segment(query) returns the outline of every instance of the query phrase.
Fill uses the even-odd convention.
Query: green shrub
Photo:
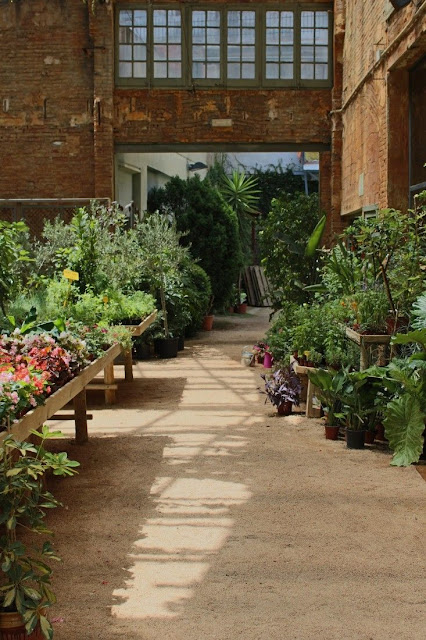
[[[162,213],[175,216],[177,229],[188,234],[181,240],[185,246],[190,246],[192,255],[206,272],[210,278],[215,308],[220,309],[228,307],[231,302],[232,286],[237,280],[240,268],[243,263],[236,216],[217,191],[208,181],[201,181],[197,176],[185,181],[175,176],[164,187],[151,191],[148,200],[148,211],[158,210]]]

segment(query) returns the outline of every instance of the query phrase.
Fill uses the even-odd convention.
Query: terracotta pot
[[[281,404],[277,407],[277,411],[279,415],[287,416],[291,414],[292,410],[292,404],[294,404],[290,401],[286,401]]]
[[[237,313],[241,314],[245,314],[247,311],[247,305],[246,303],[242,303],[237,305]]]
[[[374,444],[375,438],[375,431],[367,430],[365,432],[365,443],[368,444]]]
[[[384,426],[382,423],[380,423],[376,425],[376,432],[375,439],[382,442],[386,441]]]
[[[210,331],[212,330],[214,317],[213,315],[206,315],[203,320],[202,329],[206,331]]]
[[[45,640],[45,639],[38,625],[30,635],[27,635],[21,615],[17,612],[0,612],[0,636],[1,640]]]
[[[337,440],[339,435],[340,427],[338,426],[329,425],[325,425],[325,435],[326,439],[335,440]]]

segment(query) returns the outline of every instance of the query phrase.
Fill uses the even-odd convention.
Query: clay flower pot
[[[214,317],[213,315],[205,315],[203,319],[202,329],[205,331],[210,331],[212,330]]]
[[[325,435],[326,439],[333,440],[337,440],[339,435],[340,428],[339,426],[329,425],[325,425]]]

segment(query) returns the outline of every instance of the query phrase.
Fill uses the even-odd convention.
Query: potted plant
[[[276,407],[279,415],[290,415],[291,413],[293,404],[298,406],[299,404],[301,389],[301,383],[299,378],[294,371],[292,367],[289,365],[278,369],[271,374],[260,374],[265,381],[265,390],[261,392],[267,395],[265,402],[268,400]]]
[[[204,316],[202,325],[202,329],[206,331],[211,331],[213,327],[214,316],[212,312],[212,310],[214,298],[212,295],[209,300],[209,303],[206,312]]]
[[[179,279],[179,269],[188,255],[188,249],[183,247],[179,243],[182,234],[178,233],[175,224],[170,222],[168,218],[157,211],[137,226],[137,236],[141,251],[141,258],[144,272],[152,287],[159,297],[161,306],[162,334],[157,343],[157,351],[159,356],[165,358],[177,357],[178,348],[178,337],[174,337],[171,333],[169,327],[166,293]]]
[[[245,292],[241,291],[239,295],[239,298],[235,308],[236,312],[240,314],[245,314],[247,311],[247,296]]]
[[[60,432],[50,433],[47,426],[43,426],[42,431],[31,431],[34,437],[40,438],[39,445],[18,441],[10,432],[0,446],[0,581],[0,631],[7,628],[7,639],[22,638],[24,633],[35,640],[43,638],[50,640],[53,636],[53,629],[46,615],[48,607],[55,603],[56,599],[51,587],[52,570],[50,564],[51,560],[59,560],[55,553],[49,540],[52,534],[45,524],[46,510],[60,506],[60,502],[44,487],[44,474],[49,471],[55,475],[70,476],[74,474],[79,463],[68,459],[66,453],[51,453],[44,448],[45,440],[60,436]],[[32,545],[31,534],[36,534],[41,543]],[[26,534],[21,538],[21,532]]]
[[[360,371],[347,372],[347,370],[343,370],[344,380],[339,395],[342,406],[341,413],[337,416],[344,418],[346,425],[346,440],[348,448],[356,449],[360,449],[364,448],[366,423],[369,415],[377,411],[376,400],[379,380],[376,367]]]
[[[326,417],[325,432],[326,439],[337,440],[341,424],[341,413],[342,409],[341,394],[346,377],[343,369],[337,372],[323,369],[316,369],[318,370],[308,372],[308,376],[311,382],[316,388],[316,395],[320,401]]]
[[[262,341],[259,341],[253,345],[253,349],[256,353],[256,359],[259,365],[264,363],[264,358],[266,353],[269,353],[269,346],[266,342]]]

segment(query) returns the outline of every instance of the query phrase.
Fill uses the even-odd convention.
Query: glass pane
[[[316,64],[315,67],[315,78],[321,80],[327,80],[328,78],[328,65],[326,64]]]
[[[316,27],[324,27],[322,28],[328,27],[328,14],[327,12],[317,11],[316,14],[316,19],[315,21]]]
[[[167,63],[163,62],[155,62],[154,65],[154,78],[167,78]]]
[[[293,79],[293,64],[281,64],[280,67],[280,75],[281,79]]]
[[[322,44],[327,45],[328,43],[328,31],[325,29],[317,29],[315,32],[315,38],[316,44]]]
[[[207,66],[207,75],[209,78],[218,79],[220,78],[220,64],[216,63],[209,63]]]
[[[282,29],[281,34],[281,44],[293,44],[294,40],[294,33],[293,29]]]
[[[119,25],[122,26],[131,26],[132,24],[132,11],[128,10],[121,10],[119,13]]]
[[[238,29],[237,29],[232,28],[228,29],[228,43],[231,44],[239,44],[240,42],[240,30]]]
[[[205,65],[202,63],[198,62],[194,62],[192,66],[192,77],[195,78],[201,79],[205,78]]]
[[[243,46],[242,49],[242,59],[245,61],[254,61],[255,59],[255,47],[249,46]]]
[[[326,47],[316,47],[315,50],[315,61],[318,62],[328,62],[328,48]]]
[[[314,30],[312,29],[302,29],[301,32],[301,43],[304,44],[314,44]]]
[[[120,45],[119,48],[119,59],[122,60],[132,60],[132,46],[130,45]]]
[[[204,79],[206,76],[205,64],[201,62],[193,62],[192,67],[192,78],[197,79]]]
[[[137,26],[146,26],[147,24],[147,11],[145,10],[135,10],[134,13],[134,25]]]
[[[206,12],[204,11],[193,11],[192,14],[192,24],[194,27],[205,26],[206,16]]]
[[[139,46],[134,46],[133,53],[134,60],[143,61],[147,60],[146,51],[146,46],[142,45],[137,45]]]
[[[133,30],[134,36],[134,43],[144,43],[144,45],[147,41],[147,29],[143,27],[138,27]]]
[[[180,43],[181,41],[181,29],[177,27],[173,27],[168,29],[168,41],[172,43]]]
[[[229,27],[239,27],[240,25],[240,12],[238,11],[229,11],[227,15],[227,23]]]
[[[193,43],[198,44],[204,43],[205,41],[205,33],[204,29],[198,28],[194,28],[192,31],[192,37]]]
[[[242,26],[245,27],[255,27],[255,12],[253,11],[242,11]]]
[[[242,43],[245,44],[255,44],[255,33],[256,33],[254,29],[243,29],[242,32]]]
[[[212,27],[220,27],[220,12],[218,11],[208,11],[207,14],[208,14],[207,21],[207,26]]]
[[[145,78],[146,76],[146,63],[144,62],[135,62],[133,66],[133,76],[136,77],[141,78]]]
[[[168,13],[168,22],[169,26],[180,26],[181,24],[181,18],[180,11],[178,10],[169,10]]]
[[[193,46],[192,51],[192,56],[194,61],[204,61],[205,59],[205,46],[201,46],[197,45],[199,46]]]
[[[227,75],[229,79],[239,79],[240,77],[240,65],[237,63],[228,63],[227,68]]]
[[[164,27],[167,23],[167,15],[165,10],[154,10],[153,15],[153,21],[155,26],[164,25]]]
[[[279,42],[279,30],[277,29],[267,29],[266,34],[266,43],[269,44],[278,44]]]
[[[180,78],[181,76],[181,63],[175,62],[173,62],[169,64],[169,78]]]
[[[132,43],[132,31],[130,28],[126,27],[120,27],[119,32],[119,42],[122,43]]]
[[[266,78],[269,79],[278,79],[279,77],[279,65],[277,64],[266,64]]]
[[[181,59],[181,46],[179,45],[170,45],[168,48],[168,59],[174,61],[180,61]]]
[[[312,64],[302,64],[301,67],[301,78],[304,79],[314,79],[314,65]]]
[[[166,60],[167,58],[167,46],[165,45],[155,45],[153,49],[154,60]]]
[[[281,52],[280,50],[281,56],[281,61],[286,62],[293,62],[293,47],[289,46],[283,46],[285,47],[281,47]]]
[[[119,76],[123,78],[128,78],[132,77],[132,63],[126,62],[120,62],[119,65]]]
[[[216,44],[220,44],[220,30],[218,29],[214,29],[210,28],[208,29],[207,30],[207,40],[209,43]]]
[[[216,46],[210,46],[208,47],[207,48],[207,60],[210,61],[220,61],[220,47]]]
[[[266,49],[266,59],[269,61],[279,61],[279,47],[277,46],[267,46]]]
[[[266,14],[266,26],[269,27],[278,27],[279,21],[279,12],[277,11],[267,11]]]
[[[167,41],[167,29],[164,27],[158,27],[154,28],[154,42],[157,43],[166,43]]]
[[[254,79],[255,77],[255,65],[250,63],[243,63],[242,66],[242,78],[249,79]]]
[[[281,27],[283,28],[287,27],[292,28],[294,25],[294,17],[293,12],[289,12],[283,11],[281,13]]]
[[[313,28],[314,26],[314,16],[315,16],[314,12],[302,11],[301,14],[301,24],[302,28]]]
[[[227,51],[228,62],[229,61],[236,61],[240,60],[241,54],[241,52],[240,47],[236,46],[228,46]]]
[[[302,46],[301,49],[301,60],[304,62],[313,62],[314,58],[314,47],[308,46]]]

